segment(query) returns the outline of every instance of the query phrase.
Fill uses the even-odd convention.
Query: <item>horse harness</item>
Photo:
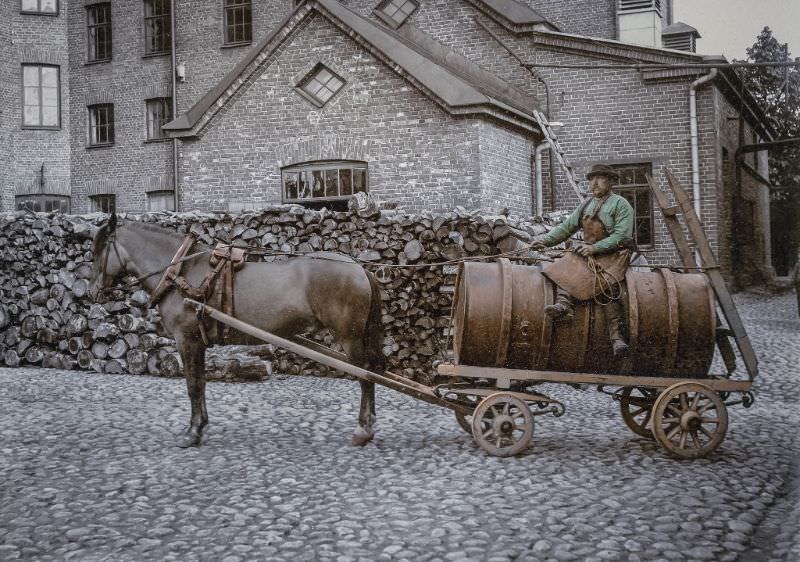
[[[173,286],[185,297],[204,302],[210,302],[219,307],[224,313],[232,316],[234,312],[233,289],[233,274],[244,267],[247,256],[246,249],[220,243],[213,250],[208,262],[212,268],[198,287],[192,286],[181,273],[184,258],[198,238],[191,232],[185,238],[171,261],[171,265],[167,267],[151,295],[150,304],[152,306],[158,303]],[[227,340],[230,329],[227,325],[217,322],[215,343],[222,343]],[[203,318],[199,316],[199,327],[203,342],[207,347],[210,342]]]

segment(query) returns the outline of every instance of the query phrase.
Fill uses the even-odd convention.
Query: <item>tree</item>
[[[770,149],[770,180],[775,187],[772,192],[772,218],[773,262],[779,275],[786,274],[796,261],[800,244],[800,143]],[[739,69],[739,74],[746,87],[771,119],[778,134],[776,140],[796,138],[800,137],[800,68],[796,66],[756,66]],[[788,44],[779,42],[773,35],[770,27],[765,27],[758,36],[755,43],[746,50],[747,62],[759,63],[778,62],[792,62]]]

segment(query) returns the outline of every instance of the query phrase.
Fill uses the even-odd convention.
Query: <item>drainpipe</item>
[[[702,76],[690,84],[689,95],[690,125],[691,159],[692,173],[693,200],[694,208],[699,219],[701,215],[700,208],[701,202],[699,166],[699,156],[697,122],[696,90],[701,86],[713,80],[718,75],[718,70],[714,68],[706,75]]]
[[[173,119],[177,118],[177,105],[176,46],[176,28],[175,23],[176,19],[175,8],[175,0],[171,0],[170,4],[171,6],[171,57],[172,91],[172,111]],[[174,210],[178,212],[178,138],[172,138],[173,189]]]
[[[543,199],[542,162],[542,154],[549,146],[549,142],[544,142],[536,146],[535,151],[535,216],[541,216],[543,213]]]

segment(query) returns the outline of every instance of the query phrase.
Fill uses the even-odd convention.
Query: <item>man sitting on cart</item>
[[[564,222],[532,244],[532,249],[540,249],[561,243],[582,228],[584,241],[578,246],[544,268],[543,274],[557,285],[557,295],[555,303],[544,308],[546,314],[556,320],[572,318],[574,302],[592,299],[604,306],[609,336],[615,357],[627,356],[629,348],[622,334],[623,310],[620,300],[621,294],[620,284],[624,282],[633,244],[632,234],[634,211],[626,199],[611,191],[612,181],[619,177],[616,171],[607,165],[596,164],[587,175],[593,197],[588,199],[572,212]]]

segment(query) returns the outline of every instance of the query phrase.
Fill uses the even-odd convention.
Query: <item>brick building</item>
[[[533,110],[548,112],[561,144],[580,178],[593,163],[601,161],[620,167],[621,191],[635,204],[639,247],[656,263],[675,261],[672,244],[648,193],[644,175],[649,172],[663,187],[666,166],[695,194],[700,214],[726,274],[736,271],[740,286],[771,278],[766,151],[737,158],[741,146],[772,140],[772,127],[731,70],[685,65],[725,61],[693,52],[697,30],[671,19],[671,0],[305,0],[15,0],[0,7],[0,31],[10,56],[0,63],[0,92],[6,109],[0,115],[0,154],[9,165],[0,170],[3,209],[24,204],[68,207],[72,212],[174,208],[240,210],[280,202],[335,206],[358,190],[412,211],[452,209],[455,205],[525,213],[576,206],[578,199],[547,150],[536,150],[543,140]],[[534,78],[495,38],[525,62],[538,65]],[[632,63],[674,66],[633,68]]]

